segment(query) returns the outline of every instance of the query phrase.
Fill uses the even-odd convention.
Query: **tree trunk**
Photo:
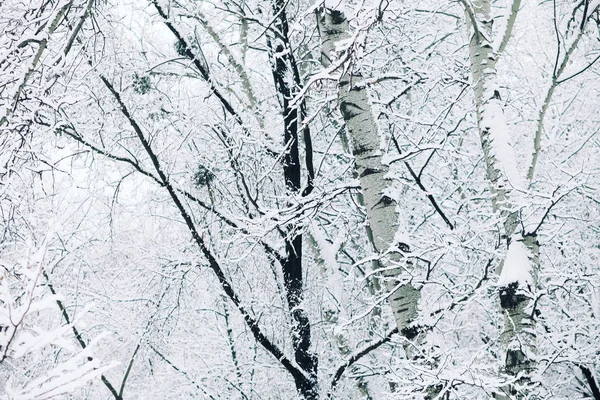
[[[500,277],[498,282],[500,303],[504,318],[503,346],[505,351],[504,370],[511,376],[523,375],[520,384],[529,384],[528,373],[534,368],[535,358],[535,323],[533,317],[533,301],[537,280],[537,270],[539,262],[539,245],[534,234],[518,233],[517,228],[521,222],[515,199],[515,189],[523,185],[516,161],[504,115],[503,105],[499,87],[496,81],[496,63],[499,55],[492,46],[492,22],[489,0],[478,0],[473,3],[473,10],[467,4],[467,14],[472,33],[469,47],[471,68],[477,115],[478,126],[486,167],[486,176],[490,183],[493,209],[499,214],[502,220],[507,246],[507,253],[499,268]],[[517,393],[515,386],[502,388],[504,394],[497,394],[496,398],[507,398],[506,396],[526,396],[527,389]],[[512,12],[500,45],[504,47],[509,38],[516,14]]]
[[[273,11],[277,17],[274,24],[279,34],[269,43],[273,59],[272,70],[275,86],[282,100],[283,125],[285,152],[283,159],[283,172],[287,194],[291,196],[308,195],[312,189],[312,165],[307,165],[309,180],[306,190],[301,193],[301,169],[299,143],[299,135],[304,107],[291,104],[291,100],[301,85],[298,69],[288,36],[288,24],[284,0],[274,0]],[[284,229],[285,241],[285,258],[282,263],[282,270],[288,308],[292,318],[292,344],[296,363],[306,373],[306,378],[296,382],[297,391],[307,400],[318,399],[318,377],[317,373],[318,359],[311,349],[311,325],[303,304],[304,293],[303,258],[303,237],[300,225],[292,224]],[[305,126],[303,135],[310,140],[310,135]],[[307,148],[307,160],[312,158],[311,149]]]
[[[382,163],[381,136],[371,110],[371,106],[364,80],[359,70],[348,68],[340,78],[338,95],[340,110],[350,136],[357,174],[360,182],[369,224],[373,235],[373,243],[376,251],[380,254],[391,251],[381,262],[385,285],[398,329],[410,339],[416,337],[409,325],[416,318],[420,291],[411,284],[400,284],[397,278],[401,270],[399,266],[410,267],[405,255],[410,247],[396,236],[398,229],[395,201],[386,194],[387,182],[385,178],[389,168]],[[329,9],[319,9],[318,14],[318,23],[322,44],[321,63],[328,68],[336,58],[335,48],[342,40],[349,39],[347,19],[342,12]]]

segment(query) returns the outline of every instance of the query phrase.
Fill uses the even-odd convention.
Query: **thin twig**
[[[206,395],[210,397],[211,399],[215,399],[215,397],[207,393],[195,380],[191,378],[187,372],[182,370],[179,368],[154,347],[152,344],[148,343],[149,348],[153,350],[159,357],[176,371],[182,374],[183,375],[200,390]]]
[[[130,113],[119,93],[103,74],[99,74],[100,79],[118,104],[121,112],[133,129],[151,161],[159,177],[184,221],[195,243],[208,262],[209,266],[217,278],[221,287],[229,299],[234,303],[257,342],[269,353],[278,360],[281,364],[292,376],[298,385],[304,383],[309,379],[303,370],[285,356],[284,352],[264,334],[257,321],[246,308],[226,276],[225,272],[217,259],[213,254],[198,231],[192,219],[163,170],[158,157],[151,147],[140,126]]]
[[[448,227],[452,230],[455,228],[443,211],[432,194],[425,188],[421,180],[420,176],[417,175],[407,161],[404,161],[404,164],[407,168],[410,174],[420,189],[425,193],[427,198],[436,211],[442,218]],[[399,154],[401,154],[400,146],[396,138],[392,135],[392,140]]]
[[[393,335],[397,334],[399,332],[397,327],[388,333],[385,337],[378,341],[370,345],[351,356],[345,363],[338,368],[330,385],[330,390],[328,394],[328,398],[332,398],[334,390],[342,376],[346,370],[360,359],[378,348],[382,345],[390,341]]]
[[[116,400],[123,400],[121,396],[114,387],[108,380],[104,375],[101,375],[101,380]],[[82,349],[86,349],[87,345],[81,336],[81,335],[73,323],[71,326],[74,335],[77,341],[82,348]],[[66,323],[71,325],[71,320],[62,302],[55,297],[58,306]],[[58,295],[52,284],[50,280],[49,276],[45,270],[42,271],[44,277],[46,280],[46,284],[50,290],[51,294],[55,296]],[[93,358],[92,357],[88,357],[87,360],[92,362]]]

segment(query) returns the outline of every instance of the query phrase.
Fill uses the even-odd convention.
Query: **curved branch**
[[[562,62],[558,65],[558,54],[551,82],[541,107],[539,114],[536,132],[534,139],[534,151],[532,155],[532,161],[527,174],[527,178],[530,182],[534,176],[537,163],[541,149],[541,137],[544,126],[544,120],[553,95],[558,85],[573,77],[573,76],[562,80],[558,80],[564,71],[570,59],[570,57],[576,48],[580,39],[583,35],[583,30],[580,30],[568,49],[563,58]],[[577,75],[585,70],[585,69],[576,74]]]
[[[132,116],[118,93],[110,82],[103,75],[99,74],[102,81],[120,107],[120,111],[127,119],[152,162],[160,180],[168,192],[174,204],[178,210],[192,236],[193,240],[207,260],[211,269],[216,276],[223,290],[229,299],[234,303],[257,342],[269,353],[276,358],[297,382],[304,383],[309,379],[293,362],[286,357],[282,350],[265,335],[255,319],[246,308],[231,284],[217,259],[212,253],[199,233],[192,219],[163,170],[157,157],[137,122]]]
[[[595,400],[600,400],[600,390],[596,381],[593,374],[590,369],[583,365],[578,365],[581,371],[586,379],[591,390]]]
[[[123,400],[122,396],[117,391],[107,378],[103,375],[101,375],[101,380],[116,400]],[[61,300],[57,297],[55,297],[55,301],[60,310],[64,320],[67,324],[71,324],[71,320],[64,305]],[[82,349],[86,349],[87,345],[83,339],[80,333],[73,323],[71,328],[77,342],[78,342]],[[42,274],[46,280],[46,284],[53,296],[57,296],[57,292],[51,282],[49,276],[45,270],[42,270]],[[92,361],[92,358],[88,356],[88,361]]]
[[[339,381],[346,370],[360,359],[378,348],[382,345],[390,341],[393,335],[399,333],[398,328],[393,328],[385,337],[378,341],[374,343],[359,351],[353,355],[342,365],[338,368],[330,385],[330,390],[328,394],[328,398],[332,398],[333,392]]]
[[[474,31],[474,35],[477,41],[479,41],[480,32],[475,14],[473,9],[470,3],[466,0],[458,0],[464,7],[470,22],[471,22]]]
[[[419,188],[425,193],[427,198],[436,211],[451,230],[454,230],[455,227],[449,219],[445,214],[439,205],[434,197],[424,186],[421,179],[421,174],[423,170],[417,175],[411,166],[407,161],[403,161],[410,174]],[[396,138],[392,135],[392,140],[399,154],[402,153],[398,142]],[[433,155],[433,151],[426,163],[427,164]]]
[[[507,24],[501,40],[499,45],[495,53],[499,56],[503,53],[511,37],[515,22],[520,6],[521,0],[513,0],[511,7],[510,14],[507,19]]]
[[[256,109],[257,100],[248,76],[244,67],[239,63],[237,61],[231,52],[228,46],[224,44],[222,40],[209,23],[206,17],[200,11],[196,11],[197,15],[191,17],[201,22],[200,23],[218,46],[223,54],[226,56],[229,62],[233,67],[242,81],[242,87],[248,99],[249,103],[251,109]]]
[[[168,29],[172,32],[182,46],[182,51],[185,56],[192,61],[192,62],[209,85],[211,93],[215,95],[224,108],[245,131],[244,123],[239,114],[235,110],[229,101],[223,96],[215,85],[206,66],[204,66],[199,58],[192,52],[191,47],[186,40],[175,27],[168,16],[160,5],[159,5],[157,0],[152,0],[152,3]]]

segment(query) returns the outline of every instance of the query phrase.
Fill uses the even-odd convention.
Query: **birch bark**
[[[504,368],[506,373],[518,378],[516,384],[501,388],[503,393],[494,395],[499,399],[527,396],[530,383],[529,374],[535,366],[535,322],[533,318],[533,300],[537,283],[537,271],[539,264],[539,246],[535,233],[529,234],[517,231],[517,226],[521,224],[516,189],[522,186],[522,179],[516,161],[504,115],[503,105],[497,80],[496,63],[500,54],[509,40],[517,12],[513,4],[505,30],[501,37],[499,50],[495,50],[492,44],[492,26],[493,20],[490,15],[490,0],[477,0],[472,3],[473,7],[464,2],[470,27],[471,38],[469,47],[473,89],[474,91],[479,133],[486,166],[486,176],[490,183],[493,209],[502,218],[507,247],[506,255],[499,268],[500,277],[498,282],[500,303],[504,317],[503,347],[505,355]]]
[[[393,199],[386,195],[387,181],[385,177],[389,169],[382,161],[382,152],[380,148],[381,136],[372,112],[367,90],[360,70],[349,67],[340,77],[338,94],[340,110],[351,139],[352,152],[355,157],[356,169],[361,186],[369,224],[373,235],[373,244],[377,252],[381,254],[389,251],[389,258],[381,260],[382,273],[391,306],[399,331],[411,340],[417,333],[409,327],[416,317],[420,291],[410,283],[401,284],[398,279],[400,271],[399,265],[410,266],[404,254],[410,250],[406,243],[398,243],[396,239],[397,226],[396,204]],[[329,9],[319,9],[317,18],[322,45],[321,63],[328,68],[336,57],[336,47],[349,38],[347,19],[342,12]]]

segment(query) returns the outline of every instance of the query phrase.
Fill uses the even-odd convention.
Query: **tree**
[[[28,232],[38,249],[47,235],[49,265],[40,270],[36,291],[48,291],[55,314],[31,315],[31,325],[49,323],[83,350],[82,367],[87,366],[88,343],[103,332],[109,332],[92,359],[121,361],[119,366],[79,377],[101,379],[96,385],[72,388],[77,398],[181,397],[232,398],[600,398],[597,381],[600,363],[595,347],[598,337],[598,219],[595,100],[598,51],[593,35],[598,12],[597,2],[522,4],[516,0],[505,6],[484,0],[441,3],[434,8],[428,3],[363,2],[359,5],[272,1],[100,3],[92,0],[2,5],[2,68],[2,114],[0,126],[3,231],[15,243]],[[40,373],[52,371],[54,358],[64,356],[59,347],[45,349]],[[8,377],[16,367],[3,361],[0,373]],[[23,387],[37,387],[38,380],[23,377]],[[2,259],[20,250],[4,245]],[[56,228],[48,236],[49,220]]]

